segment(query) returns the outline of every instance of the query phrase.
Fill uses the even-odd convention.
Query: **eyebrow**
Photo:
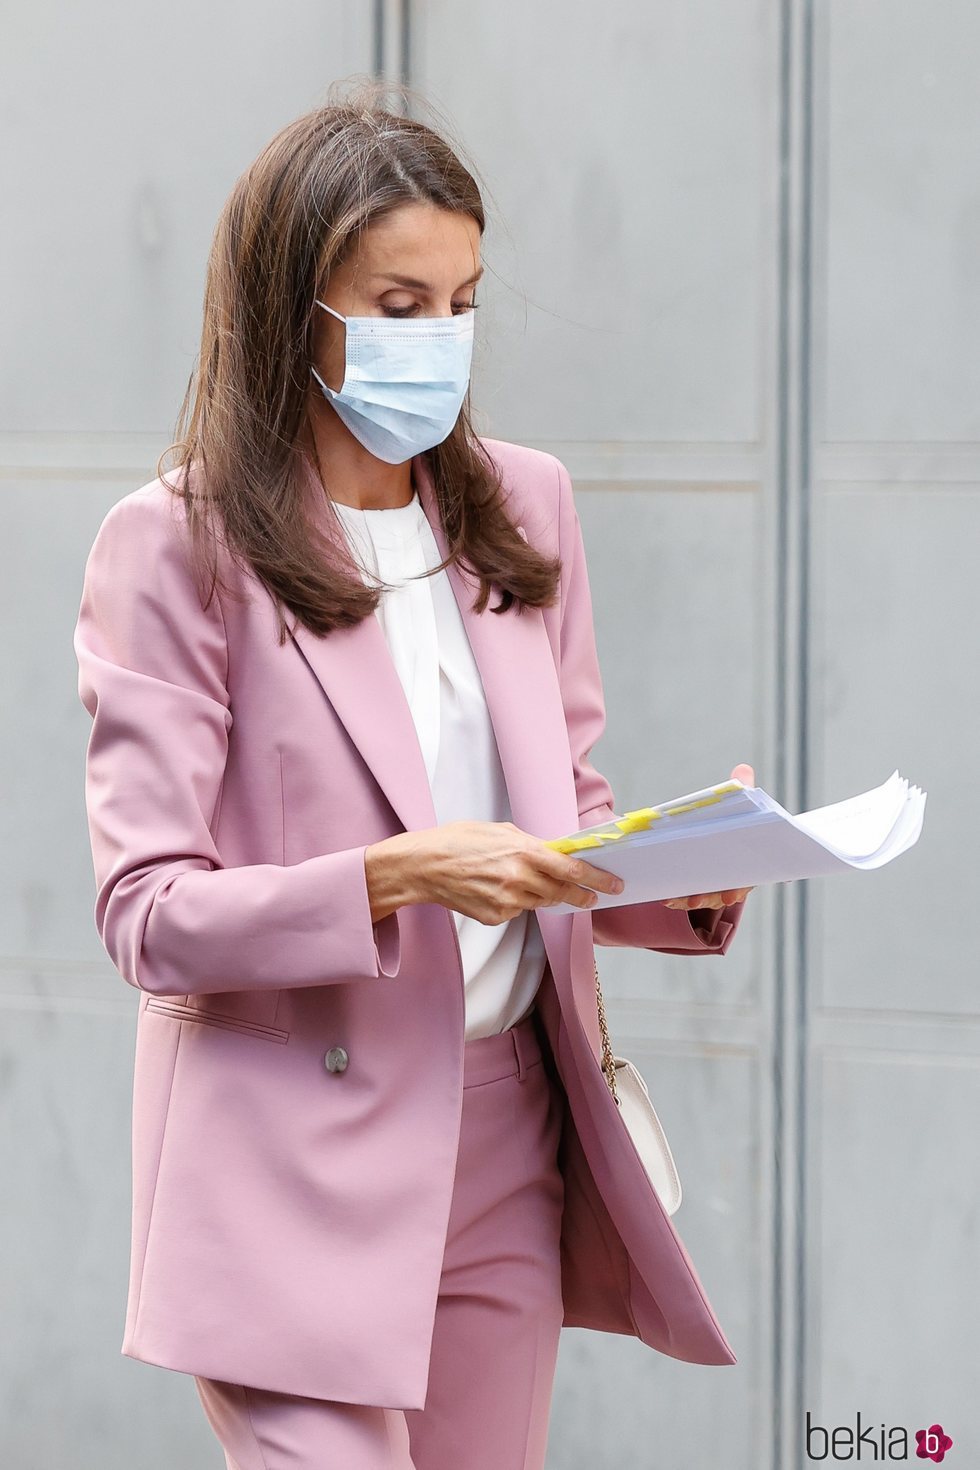
[[[428,283],[413,278],[386,272],[373,272],[371,278],[385,278],[405,287],[423,291],[427,291],[431,289]],[[471,277],[460,285],[465,286],[477,283],[484,273],[485,268],[481,265],[480,269]]]

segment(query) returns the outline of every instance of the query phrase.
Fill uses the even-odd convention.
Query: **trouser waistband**
[[[529,1069],[544,1062],[532,1011],[522,1021],[500,1033],[467,1041],[464,1045],[464,1067],[463,1088],[474,1086],[515,1075],[522,1080]]]

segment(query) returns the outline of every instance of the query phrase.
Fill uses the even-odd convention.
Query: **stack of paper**
[[[897,769],[882,785],[851,798],[799,815],[792,815],[760,787],[746,787],[735,778],[652,807],[643,808],[547,843],[561,852],[580,853],[593,865],[623,877],[626,888],[618,895],[599,893],[593,909],[820,876],[848,870],[879,868],[916,843],[922,827],[926,793],[899,776]],[[557,904],[550,912],[576,912],[575,904]]]

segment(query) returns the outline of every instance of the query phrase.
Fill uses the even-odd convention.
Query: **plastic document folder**
[[[562,852],[580,854],[590,863],[620,876],[626,885],[619,895],[600,893],[590,910],[827,875],[854,869],[873,869],[888,863],[916,842],[922,827],[926,794],[894,771],[885,783],[854,797],[795,816],[759,787],[748,787],[734,779],[548,841],[548,845]],[[550,912],[577,912],[575,904],[555,904]]]

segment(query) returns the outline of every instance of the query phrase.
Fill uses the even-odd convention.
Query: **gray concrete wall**
[[[473,385],[481,430],[555,451],[571,468],[587,542],[609,721],[595,754],[625,808],[722,778],[742,759],[786,806],[802,811],[879,783],[895,768],[931,793],[920,846],[886,870],[755,892],[735,947],[723,960],[599,951],[613,1038],[643,1066],[687,1186],[678,1224],[741,1361],[724,1372],[675,1363],[630,1340],[569,1330],[562,1338],[549,1465],[659,1467],[673,1461],[754,1470],[804,1466],[804,1415],[824,1425],[944,1425],[963,1464],[980,1448],[973,1398],[978,1350],[978,1007],[971,910],[978,797],[969,776],[976,738],[980,447],[980,15],[967,0],[743,0],[594,7],[540,3],[331,4],[286,7],[36,8],[7,23],[0,64],[6,123],[1,472],[10,535],[4,541],[5,772],[0,1195],[4,1225],[0,1449],[24,1470],[221,1465],[191,1380],[120,1356],[128,1257],[129,1101],[136,999],[110,966],[95,936],[82,784],[86,729],[70,642],[85,552],[107,506],[154,474],[196,351],[205,253],[230,182],[275,130],[352,72],[403,69],[448,114],[487,187],[491,219]]]

